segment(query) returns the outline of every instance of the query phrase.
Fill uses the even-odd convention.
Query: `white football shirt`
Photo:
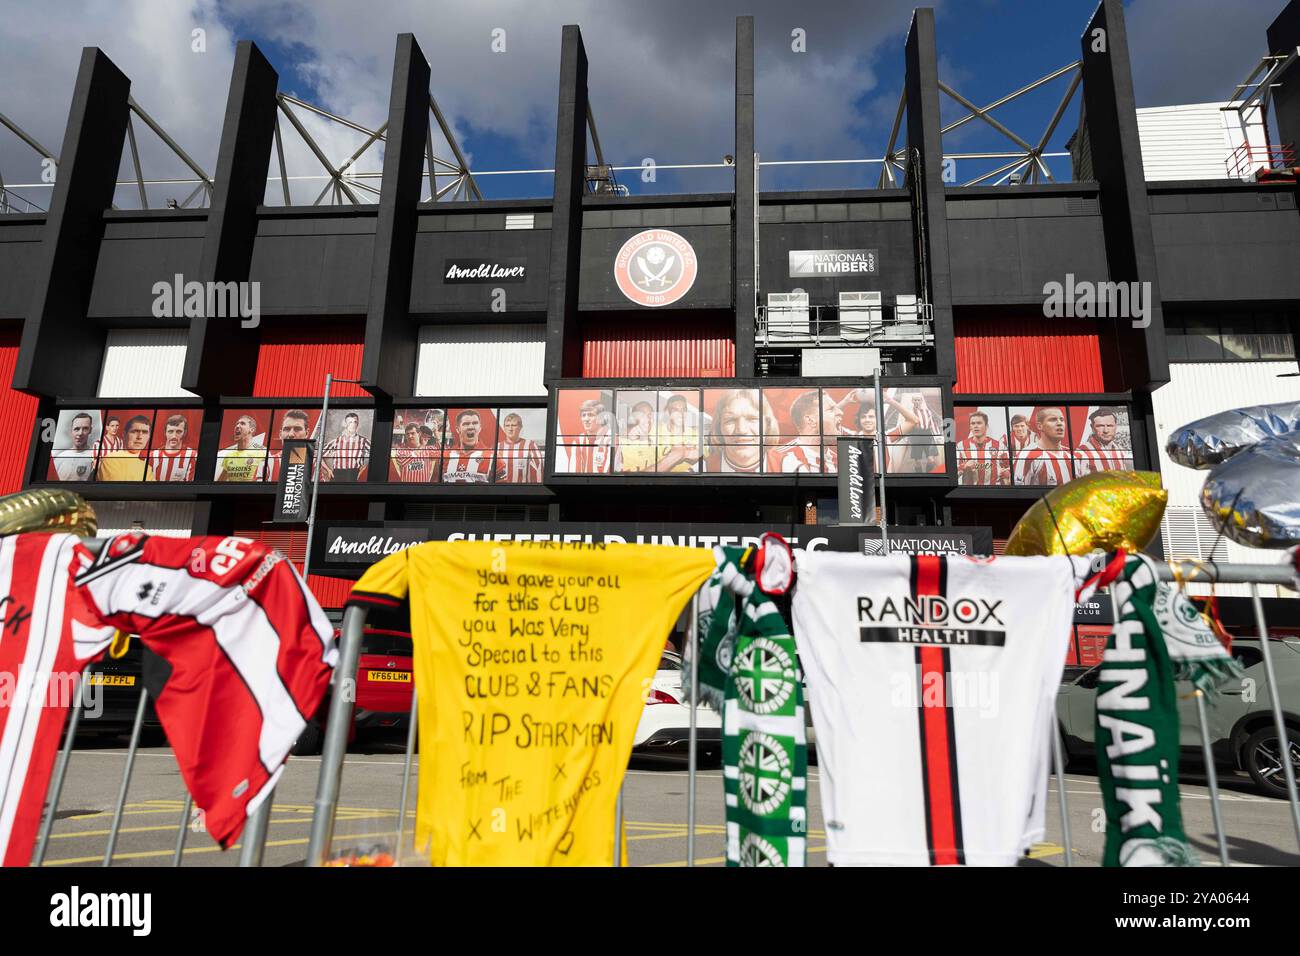
[[[878,558],[845,553],[803,552],[797,558],[798,582],[793,602],[796,641],[805,671],[818,746],[829,862],[839,865],[1012,865],[1029,845],[1042,839],[1048,752],[1057,689],[1065,660],[1079,584],[1090,594],[1100,577],[1089,578],[1087,559],[1058,557],[979,558],[899,555]]]

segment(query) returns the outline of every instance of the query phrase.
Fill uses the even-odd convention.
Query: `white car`
[[[646,702],[634,739],[634,754],[639,756],[670,757],[687,760],[690,708],[683,703],[681,656],[671,651],[664,651],[648,692]],[[713,708],[703,705],[696,708],[697,753],[721,754],[721,717]]]

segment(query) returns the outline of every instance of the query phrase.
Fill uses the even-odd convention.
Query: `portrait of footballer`
[[[262,409],[225,410],[221,429],[222,443],[218,452],[214,479],[219,482],[254,482],[264,480],[267,454],[266,441],[269,425],[270,411]]]
[[[94,475],[96,454],[95,446],[100,436],[102,413],[98,410],[64,410],[59,413],[47,474],[47,480],[68,481],[91,481]]]

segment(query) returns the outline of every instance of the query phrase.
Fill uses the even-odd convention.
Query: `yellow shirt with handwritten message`
[[[419,707],[420,768],[416,839],[435,865],[608,865],[613,861],[615,805],[648,689],[675,619],[715,566],[711,550],[668,546],[531,542],[430,542],[391,555],[369,569],[353,588],[351,602],[380,607],[409,606]]]

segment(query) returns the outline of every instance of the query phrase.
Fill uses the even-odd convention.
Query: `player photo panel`
[[[446,418],[446,408],[406,408],[395,410],[389,468],[389,480],[404,483],[424,484],[438,481],[441,473],[442,444]]]
[[[115,409],[104,412],[120,421],[121,442],[110,447],[108,443],[101,441],[95,464],[96,480],[102,482],[121,482],[153,480],[153,471],[148,460],[154,434],[155,420],[155,409]]]
[[[1041,487],[1059,486],[1073,479],[1071,439],[1066,405],[1060,404],[1046,404],[1039,406],[1012,406],[1008,408],[1009,421],[1008,438],[1011,453],[1014,485]]]
[[[1007,445],[1007,416],[1005,407],[992,405],[980,406],[959,406],[954,406],[955,434],[955,454],[958,484],[969,486],[998,486],[1011,484],[1011,461]]]
[[[834,449],[824,447],[823,430],[823,396],[819,388],[797,387],[761,389],[764,419],[775,424],[774,431],[764,431],[764,471],[771,474],[816,473],[834,470]]]
[[[703,403],[705,411],[705,448],[704,471],[717,474],[735,473],[754,474],[762,473],[764,451],[763,436],[764,429],[763,406],[759,390],[754,388],[703,389]],[[773,432],[778,427],[774,419],[766,423]]]
[[[60,411],[52,441],[47,480],[84,482],[93,480],[94,474],[95,449],[102,432],[102,412],[97,409],[73,409]]]
[[[560,389],[556,401],[556,447],[555,468],[556,474],[609,474],[615,472],[617,444],[617,422],[615,416],[615,395],[612,389]]]
[[[889,461],[888,470],[890,474],[943,474],[946,468],[946,459],[943,428],[942,390],[938,387],[893,387],[882,390],[885,417],[884,428]]]
[[[1134,470],[1132,443],[1128,410],[1125,406],[1086,405],[1069,407],[1075,475],[1080,476],[1101,471]]]
[[[656,434],[657,452],[656,471],[662,473],[691,473],[700,471],[703,452],[702,418],[700,406],[701,394],[700,389],[659,390]]]
[[[615,397],[615,410],[617,442],[616,469],[619,473],[646,473],[655,471],[657,460],[658,393],[654,391],[629,391],[619,390]]]
[[[322,482],[355,482],[364,480],[370,463],[372,430],[374,413],[372,409],[331,409],[327,415],[320,455],[320,478]]]
[[[227,409],[223,414],[214,478],[217,482],[255,482],[264,480],[266,474],[267,444],[271,429],[272,410],[268,409]]]
[[[193,482],[196,478],[197,468],[198,446],[202,422],[202,411],[198,409],[158,409],[155,416],[152,443],[148,458],[150,475],[149,480],[164,482]]]
[[[497,483],[519,484],[537,484],[542,482],[544,474],[547,411],[543,408],[502,408],[497,410],[498,432],[496,451],[495,479]]]
[[[492,482],[494,451],[497,439],[497,427],[496,410],[491,408],[448,408],[442,462],[442,482],[454,484],[486,484]]]
[[[278,480],[285,441],[319,439],[319,409],[309,407],[295,406],[290,408],[276,410],[272,415],[267,441],[268,451],[264,477],[268,481],[274,482]]]

